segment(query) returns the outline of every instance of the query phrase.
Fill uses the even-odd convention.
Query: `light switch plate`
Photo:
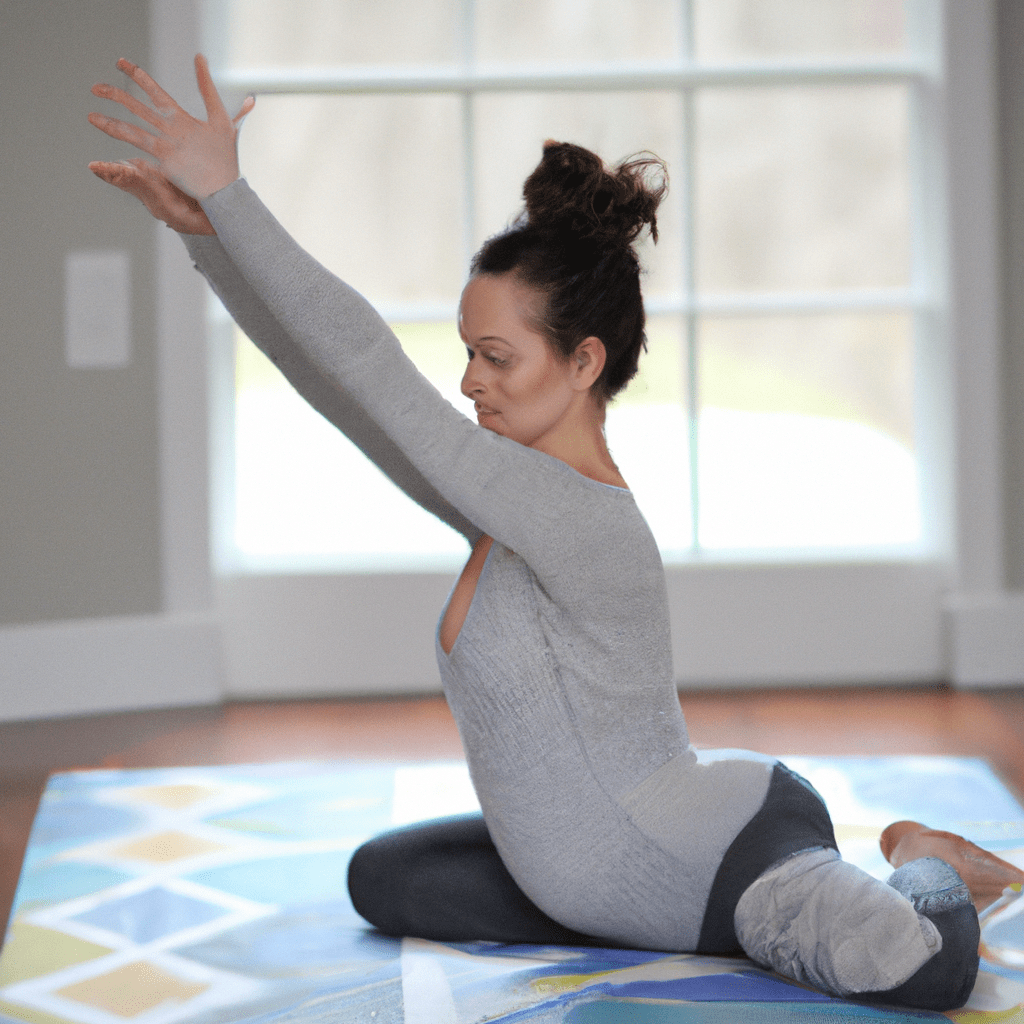
[[[131,353],[130,318],[130,270],[128,254],[125,250],[88,250],[68,252],[65,259],[65,351],[68,366],[74,368],[106,367],[114,368],[128,365]]]

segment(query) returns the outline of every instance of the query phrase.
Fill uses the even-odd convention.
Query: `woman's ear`
[[[602,341],[595,336],[589,336],[577,345],[572,357],[574,373],[574,385],[577,390],[588,390],[600,376],[606,361],[606,350]]]

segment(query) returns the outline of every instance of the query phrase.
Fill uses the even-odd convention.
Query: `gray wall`
[[[121,77],[112,66],[119,55],[146,62],[148,47],[147,0],[0,0],[0,413],[0,624],[154,612],[160,601],[158,461],[151,220],[125,196],[96,179],[85,167],[91,159],[123,156],[127,150],[106,139],[85,120],[98,103],[88,92],[93,82]],[[69,369],[65,363],[63,333],[64,258],[69,249],[117,248],[129,251],[132,267],[132,360],[124,369]]]
[[[1006,584],[1013,589],[1024,589],[1024,5],[1017,0],[1001,0],[998,6],[999,88],[1000,98],[1003,249],[1004,259],[1004,430],[1005,444]]]

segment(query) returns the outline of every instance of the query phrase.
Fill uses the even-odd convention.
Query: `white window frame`
[[[979,642],[978,609],[1003,604],[1003,544],[999,377],[1000,347],[994,71],[994,12],[991,0],[965,4],[944,0],[946,68],[940,80],[909,58],[872,68],[874,76],[926,76],[917,125],[944,160],[949,186],[934,166],[917,191],[932,208],[931,279],[950,300],[945,308],[924,294],[862,293],[858,306],[898,301],[937,321],[940,341],[919,362],[920,392],[934,403],[921,417],[935,428],[923,438],[925,464],[935,469],[927,483],[928,500],[949,529],[931,541],[931,553],[921,559],[791,563],[703,557],[668,569],[676,677],[681,686],[762,684],[930,682],[951,676],[972,683],[980,670],[964,652]],[[228,657],[227,695],[246,697],[437,690],[432,641],[435,619],[452,580],[449,574],[245,576],[216,579],[210,565],[210,439],[217,410],[208,408],[210,362],[203,319],[204,284],[190,269],[177,240],[164,229],[157,233],[163,509],[164,597],[166,611],[218,612]],[[194,97],[190,56],[199,48],[198,0],[151,0],[154,72],[175,94]],[[754,74],[743,69],[684,72],[675,69],[636,78],[636,88],[666,88]],[[569,87],[557,74],[536,82],[545,88]],[[817,296],[790,296],[795,305],[821,301]],[[819,72],[794,67],[794,79]],[[943,238],[950,238],[948,269]]]

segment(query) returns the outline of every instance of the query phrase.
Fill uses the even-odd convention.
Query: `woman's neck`
[[[624,488],[628,487],[612,458],[608,449],[604,431],[605,409],[589,400],[580,410],[577,416],[568,418],[559,425],[559,429],[539,440],[533,447],[561,460],[584,476],[602,483]]]

